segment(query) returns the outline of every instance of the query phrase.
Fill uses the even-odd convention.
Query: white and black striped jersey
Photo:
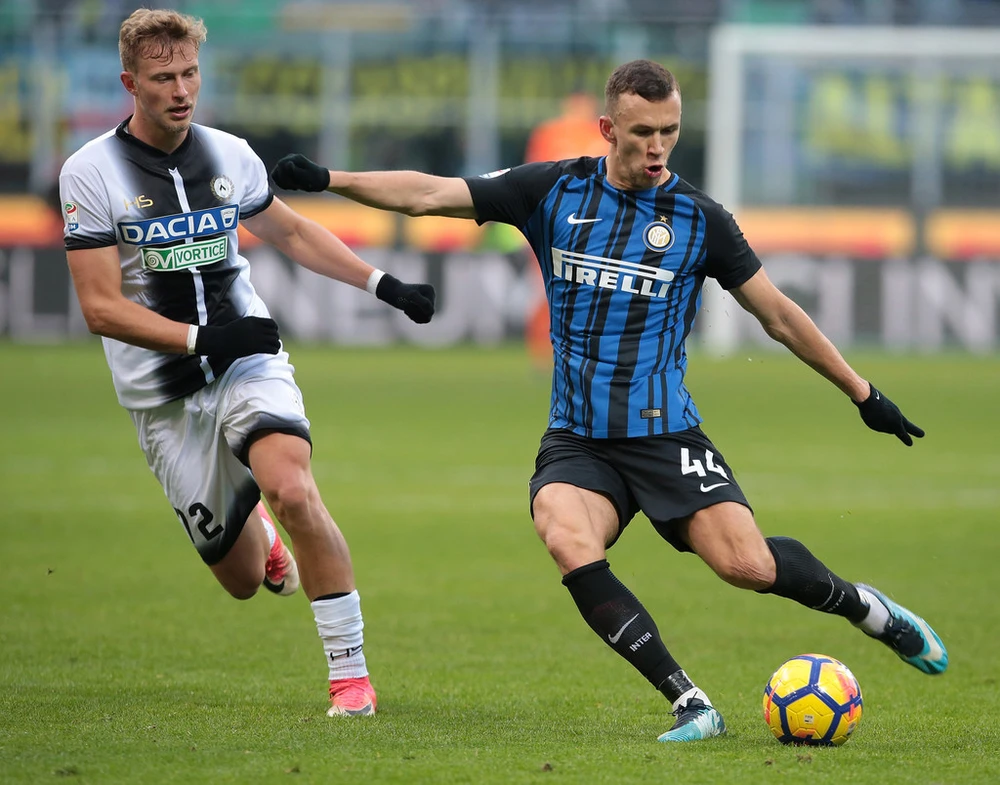
[[[193,124],[180,148],[169,154],[147,145],[128,133],[126,120],[115,129],[87,143],[66,161],[60,175],[60,196],[63,210],[65,248],[71,250],[117,246],[122,269],[122,292],[126,298],[177,322],[218,326],[247,315],[268,316],[267,309],[250,283],[248,262],[238,254],[237,223],[266,209],[274,199],[264,164],[244,140],[216,129]],[[129,409],[151,408],[193,393],[223,373],[233,360],[161,353],[104,337],[104,348],[120,404]]]

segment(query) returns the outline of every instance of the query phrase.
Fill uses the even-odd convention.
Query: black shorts
[[[720,502],[732,501],[751,508],[723,457],[698,426],[684,431],[654,436],[613,439],[597,439],[581,436],[564,429],[550,429],[543,434],[529,486],[531,506],[537,493],[544,485],[554,482],[566,483],[604,495],[614,504],[619,516],[618,538],[635,515],[641,511],[649,518],[657,532],[680,552],[691,550],[677,534],[676,524],[699,510]]]

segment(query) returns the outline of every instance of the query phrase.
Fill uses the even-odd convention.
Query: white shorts
[[[147,461],[202,559],[209,565],[218,563],[229,551],[261,496],[248,464],[249,437],[261,430],[289,433],[310,441],[309,424],[286,352],[275,355],[255,355],[235,361],[222,377],[188,397],[148,410],[129,410]]]

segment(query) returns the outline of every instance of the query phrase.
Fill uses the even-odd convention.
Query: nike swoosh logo
[[[575,213],[569,216],[567,220],[569,224],[574,225],[598,222],[602,220],[601,218],[576,218]]]
[[[707,486],[702,483],[700,487],[701,492],[708,492],[717,488],[728,485],[730,484],[727,482],[722,482]]]
[[[941,647],[938,643],[933,632],[922,619],[919,620],[915,619],[917,625],[921,630],[928,645],[928,651],[926,655],[920,655],[922,659],[934,662],[940,660],[944,653]]]
[[[616,634],[612,636],[610,635],[608,636],[610,643],[615,644],[618,642],[627,627],[637,618],[639,614],[636,614],[624,624]]]

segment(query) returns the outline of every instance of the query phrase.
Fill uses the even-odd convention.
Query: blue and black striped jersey
[[[467,180],[480,223],[494,220],[516,226],[528,239],[541,268],[550,309],[550,330],[555,355],[549,426],[596,438],[636,437],[681,431],[702,421],[684,381],[687,362],[685,344],[699,306],[705,276],[715,277],[726,290],[747,282],[761,266],[730,213],[674,173],[664,185],[644,191],[622,191],[606,181],[605,158],[582,158],[549,163],[533,163]]]

